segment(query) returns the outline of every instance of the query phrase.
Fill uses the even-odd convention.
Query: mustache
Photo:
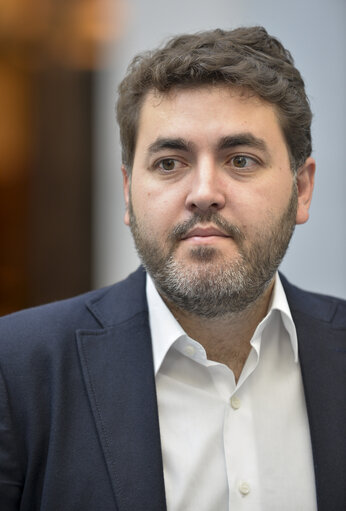
[[[196,213],[189,219],[181,223],[176,225],[172,231],[169,237],[171,241],[179,241],[183,237],[193,228],[198,224],[212,223],[221,230],[231,237],[237,242],[241,242],[245,240],[245,235],[236,225],[232,224],[227,221],[217,212],[210,211],[204,214]]]

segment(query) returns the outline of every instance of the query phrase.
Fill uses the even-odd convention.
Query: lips
[[[192,229],[187,233],[187,234],[182,237],[183,240],[188,239],[194,237],[198,237],[205,238],[214,236],[223,237],[231,237],[219,229],[215,227],[205,227],[207,228],[200,227],[196,227]]]

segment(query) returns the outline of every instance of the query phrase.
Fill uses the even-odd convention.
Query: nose
[[[212,162],[207,162],[193,170],[191,180],[190,187],[186,199],[186,208],[190,211],[203,213],[212,210],[216,211],[222,209],[225,205],[225,188],[222,184],[222,181],[220,175],[220,171]]]

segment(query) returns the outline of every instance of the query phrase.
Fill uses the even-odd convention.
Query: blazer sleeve
[[[11,419],[10,408],[7,391],[4,379],[0,368],[0,509],[3,511],[16,511],[20,510],[20,504],[23,484],[19,466],[19,458],[18,445],[16,441]]]

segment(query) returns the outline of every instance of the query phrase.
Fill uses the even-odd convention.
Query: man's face
[[[138,135],[131,180],[124,174],[124,190],[127,207],[125,222],[131,228],[139,254],[161,293],[172,304],[197,315],[211,317],[245,309],[267,289],[286,250],[295,225],[307,221],[313,183],[314,162],[310,158],[298,172],[297,181],[292,173],[287,149],[274,107],[257,97],[234,88],[212,86],[193,89],[176,89],[165,95],[149,93],[143,104],[139,120]]]

